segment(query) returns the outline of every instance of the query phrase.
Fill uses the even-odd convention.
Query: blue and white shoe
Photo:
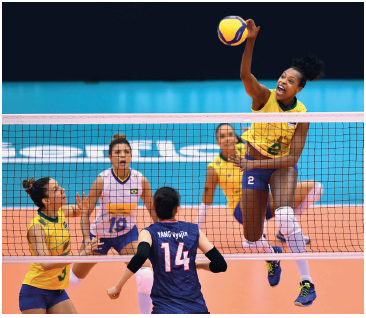
[[[267,268],[268,272],[268,280],[271,287],[274,287],[278,285],[279,284],[282,272],[280,265],[280,261],[266,261],[265,267]],[[275,253],[282,253],[282,251],[281,247],[277,246],[273,246]]]
[[[286,242],[286,240],[283,234],[279,231],[277,235],[276,236],[277,238],[283,242]],[[305,242],[305,244],[310,244],[311,240],[308,236],[303,235]]]
[[[307,280],[300,282],[300,287],[295,290],[295,292],[301,289],[300,295],[297,298],[294,303],[295,305],[300,306],[308,307],[312,305],[317,296],[316,296],[314,284]]]

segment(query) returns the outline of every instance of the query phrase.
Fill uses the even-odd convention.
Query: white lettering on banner
[[[94,158],[105,158],[104,151],[109,149],[109,146],[107,145],[86,145],[85,147],[86,155],[87,157]]]
[[[23,148],[23,149],[19,151],[21,155],[28,157],[43,158],[63,158],[76,157],[82,154],[83,150],[74,147],[64,146],[53,145],[47,146],[49,145],[44,145],[42,146],[38,146]]]
[[[10,148],[11,144],[12,143],[8,143],[4,142],[2,144],[2,157],[14,157],[16,156],[16,152],[15,148],[11,147]]]
[[[54,145],[47,145],[27,147],[19,150],[19,154],[24,157],[16,157],[16,148],[9,143],[3,142],[2,146],[3,152],[2,156],[4,164],[9,163],[106,163],[110,162],[108,155],[109,146],[105,144],[89,145],[85,145],[85,156],[82,156],[84,151],[83,149],[68,146]],[[143,163],[189,162],[211,162],[219,153],[219,146],[212,144],[196,144],[176,149],[177,144],[170,140],[160,140],[156,141],[156,146],[158,150],[159,156],[143,156],[143,151],[148,151],[153,149],[153,140],[136,140],[130,142],[132,150],[132,162]]]

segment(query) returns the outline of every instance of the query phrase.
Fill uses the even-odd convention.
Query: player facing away
[[[104,244],[101,248],[93,251],[94,255],[106,255],[112,247],[121,255],[132,254],[137,250],[138,232],[136,224],[136,216],[139,199],[141,198],[146,208],[155,222],[158,219],[154,216],[153,205],[153,199],[149,182],[140,172],[129,167],[132,157],[131,147],[124,134],[115,134],[109,146],[109,158],[113,166],[98,175],[92,186],[89,193],[89,211],[81,219],[81,226],[85,244],[89,243],[97,235]],[[152,304],[150,294],[153,281],[153,275],[148,262],[135,274],[138,291],[138,301],[140,313],[144,314],[151,313]],[[79,285],[96,263],[76,263],[70,272],[70,287],[73,288]],[[99,199],[100,201],[100,207],[94,222],[90,225],[89,218],[95,207]]]
[[[298,123],[256,123],[251,125],[251,129],[243,134],[242,139],[249,144],[244,158],[237,156],[233,157],[229,156],[229,160],[243,171],[242,184],[242,194],[240,202],[240,207],[243,213],[244,236],[250,242],[255,244],[259,243],[265,247],[266,252],[280,252],[273,249],[263,238],[263,227],[268,201],[270,185],[276,224],[286,239],[286,243],[292,253],[306,253],[306,248],[304,238],[300,227],[294,214],[294,199],[298,174],[297,163],[303,151],[310,123]],[[307,81],[316,80],[322,76],[324,67],[323,63],[314,56],[310,55],[302,59],[295,59],[292,66],[283,72],[278,80],[276,89],[271,90],[260,84],[251,73],[251,65],[254,43],[259,30],[251,18],[247,22],[248,35],[241,65],[241,78],[247,93],[252,99],[251,110],[256,113],[275,112],[307,112],[305,106],[295,97],[304,87]],[[315,289],[310,274],[307,260],[295,260],[301,276],[300,295],[295,301],[295,305],[302,306],[311,306],[316,296]],[[279,272],[279,263],[274,270]]]
[[[175,189],[168,187],[164,187],[157,190],[154,196],[154,205],[159,221],[151,225],[140,232],[138,249],[136,254],[131,260],[117,285],[107,290],[110,299],[118,299],[124,283],[141,267],[148,257],[152,263],[154,274],[154,281],[151,296],[153,303],[153,314],[182,314],[209,313],[201,292],[201,288],[196,269],[203,269],[217,273],[226,271],[227,263],[219,252],[195,224],[175,220],[180,203],[179,193]],[[211,262],[196,262],[197,247],[204,253]]]
[[[80,198],[78,192],[76,199],[77,205],[66,205],[67,201],[64,189],[59,185],[57,181],[48,177],[36,180],[32,178],[23,181],[23,187],[38,208],[38,213],[32,220],[27,229],[27,239],[32,256],[60,256],[69,255],[70,251],[70,236],[65,217],[76,217],[88,211],[88,199],[83,196]],[[32,263],[29,270],[23,281],[19,296],[19,303],[21,314],[77,314],[76,310],[65,290],[69,284],[69,263]],[[92,250],[99,247],[100,243],[95,239],[88,244],[84,248],[77,256],[84,256],[90,254]]]

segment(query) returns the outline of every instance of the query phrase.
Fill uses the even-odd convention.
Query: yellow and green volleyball
[[[247,26],[245,22],[241,17],[235,16],[228,16],[223,19],[220,22],[217,29],[219,39],[225,44],[231,46],[235,46],[240,44],[244,42],[247,37],[248,33]]]

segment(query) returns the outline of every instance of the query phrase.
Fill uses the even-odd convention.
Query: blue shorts
[[[105,243],[98,248],[99,249],[92,251],[102,255],[106,255],[111,248],[113,247],[118,253],[127,245],[134,241],[138,241],[138,233],[139,235],[136,225],[130,230],[130,231],[123,235],[111,238],[100,238],[100,242],[104,242]],[[92,239],[97,236],[95,236],[90,233],[90,238]]]
[[[248,171],[244,171],[243,173],[242,182],[242,189],[264,190],[268,191],[269,190],[269,186],[268,186],[271,175],[278,169],[265,169],[257,168]],[[245,159],[250,160],[256,160],[252,158],[245,154]],[[299,170],[298,169],[297,165],[293,167],[297,171]]]
[[[53,290],[43,289],[32,286],[25,284],[23,284],[20,291],[19,296],[19,307],[21,312],[26,311],[24,310],[43,308],[47,310],[59,303],[68,299],[70,299],[65,290]]]
[[[234,211],[234,217],[240,224],[244,224],[243,223],[242,211],[241,211],[239,203],[238,203]],[[268,202],[266,213],[266,220],[273,218],[273,216],[270,210],[270,206]]]

